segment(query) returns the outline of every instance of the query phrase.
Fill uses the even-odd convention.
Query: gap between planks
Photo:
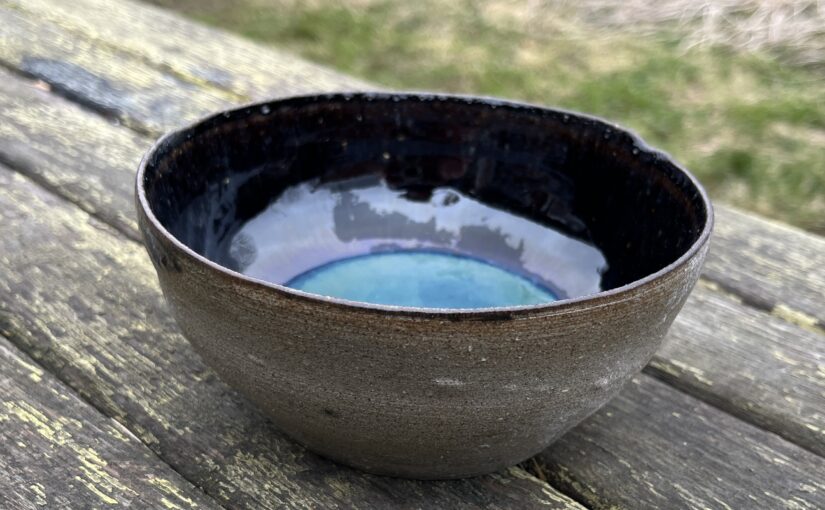
[[[177,69],[173,66],[155,62],[146,56],[127,47],[115,45],[102,38],[94,38],[95,42],[101,47],[113,53],[125,54],[147,66],[169,74],[181,80],[205,89],[212,89],[227,95],[240,104],[252,101],[251,96],[235,91],[231,87],[195,76]],[[71,26],[61,25],[62,29],[83,38],[89,37],[89,34],[82,30]],[[25,15],[31,13],[20,6],[13,3],[5,3],[6,7]],[[59,20],[51,16],[49,20],[54,22]],[[11,69],[7,64],[0,63],[4,67]]]
[[[29,387],[33,384],[42,384],[44,375],[50,378],[45,384],[52,386],[51,391],[57,391],[60,400],[76,400],[87,411],[104,423],[124,434],[145,456],[171,471],[178,478],[179,482],[198,494],[202,504],[206,503],[217,508],[228,508],[204,492],[200,487],[184,476],[161,458],[128,428],[106,413],[67,383],[57,374],[49,370],[8,338],[5,331],[0,331],[0,351],[6,351],[1,357],[11,358],[27,370],[29,379],[23,386]],[[108,505],[119,504],[118,500],[112,498],[113,494],[105,494],[97,485],[92,483],[96,477],[92,476],[92,480],[82,483],[90,492]],[[161,486],[170,490],[170,494],[185,498],[181,501],[190,503],[195,507],[199,506],[195,502],[178,493],[171,481],[163,480]],[[58,425],[50,433],[46,423],[37,423],[37,417],[31,418],[44,436],[50,436],[62,431]],[[93,465],[94,461],[107,462],[93,450],[84,450],[91,455],[92,459],[86,459],[88,465]],[[36,495],[43,500],[36,505],[47,504],[46,494],[41,488]],[[160,501],[170,508],[181,508],[172,502]],[[53,438],[61,447],[66,438]],[[36,406],[44,402],[39,400],[25,403]],[[139,464],[148,459],[134,459],[133,462]],[[115,487],[119,486],[116,479],[112,478]],[[12,402],[5,401],[0,403],[10,405]],[[12,490],[12,494],[4,494],[10,497],[16,492]],[[26,487],[32,489],[36,483]]]

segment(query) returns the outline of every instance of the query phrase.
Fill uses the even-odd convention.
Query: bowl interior
[[[454,222],[470,252],[506,265],[532,257],[531,271],[541,280],[548,259],[567,252],[567,260],[597,267],[599,282],[573,276],[548,278],[557,282],[553,291],[562,298],[619,287],[652,274],[678,259],[700,238],[710,216],[702,190],[690,176],[662,154],[649,149],[634,135],[599,120],[561,111],[484,99],[422,95],[354,94],[295,98],[251,106],[220,114],[163,138],[147,159],[141,180],[151,212],[169,233],[198,254],[234,270],[243,270],[245,254],[236,241],[238,232],[288,190],[326,187],[339,205],[347,201],[347,193],[382,185],[381,193],[397,193],[399,200],[436,208],[450,201],[451,191],[473,206],[454,218],[433,208],[444,220]],[[294,273],[301,268],[289,264],[318,264],[311,253],[326,253],[324,242],[348,236],[372,242],[352,249],[371,249],[382,243],[368,232],[392,232],[395,240],[412,236],[437,244],[443,226],[426,229],[392,213],[354,216],[354,205],[333,230],[317,215],[320,205],[289,216],[273,241],[282,257],[273,265]],[[528,221],[475,228],[486,208],[502,209]],[[533,229],[536,224],[546,228],[546,235]]]

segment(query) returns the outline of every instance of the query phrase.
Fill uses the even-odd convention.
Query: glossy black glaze
[[[356,94],[302,97],[256,105],[221,114],[164,139],[147,162],[144,181],[147,199],[156,217],[171,234],[199,254],[216,261],[224,261],[227,242],[246,221],[258,214],[287,187],[311,180],[326,182],[367,175],[378,175],[411,198],[428,199],[435,187],[452,187],[485,203],[552,227],[598,247],[607,258],[608,268],[601,281],[605,291],[639,280],[673,263],[697,241],[709,218],[703,198],[688,176],[666,157],[644,146],[635,136],[595,118],[554,110],[493,100],[429,95]]]

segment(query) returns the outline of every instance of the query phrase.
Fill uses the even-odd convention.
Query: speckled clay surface
[[[142,162],[137,182],[139,224],[166,298],[184,334],[214,371],[258,405],[289,436],[324,456],[375,473],[427,479],[465,477],[494,471],[531,457],[602,405],[649,361],[696,281],[707,250],[712,221],[711,205],[697,182],[665,156],[646,147],[636,137],[597,119],[548,109],[484,99],[441,96],[356,94],[296,98],[250,106],[215,116],[162,138]],[[483,201],[568,230],[597,244],[610,263],[603,293],[530,307],[461,311],[382,307],[321,298],[248,278],[209,260],[210,239],[230,235],[239,223],[262,209],[283,187],[311,178],[373,172],[406,187],[450,186],[470,192]],[[187,226],[182,211],[198,196],[215,205],[201,224]],[[240,172],[260,172],[252,187],[229,190],[219,185]]]

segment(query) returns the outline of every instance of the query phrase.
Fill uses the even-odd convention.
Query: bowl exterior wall
[[[166,299],[185,336],[219,376],[260,407],[281,430],[317,454],[375,473],[424,479],[454,478],[488,473],[532,457],[609,400],[650,360],[697,280],[708,244],[669,272],[636,287],[583,301],[536,309],[484,314],[427,314],[354,307],[302,296],[233,276],[186,252],[160,232],[139,207],[140,227]]]

